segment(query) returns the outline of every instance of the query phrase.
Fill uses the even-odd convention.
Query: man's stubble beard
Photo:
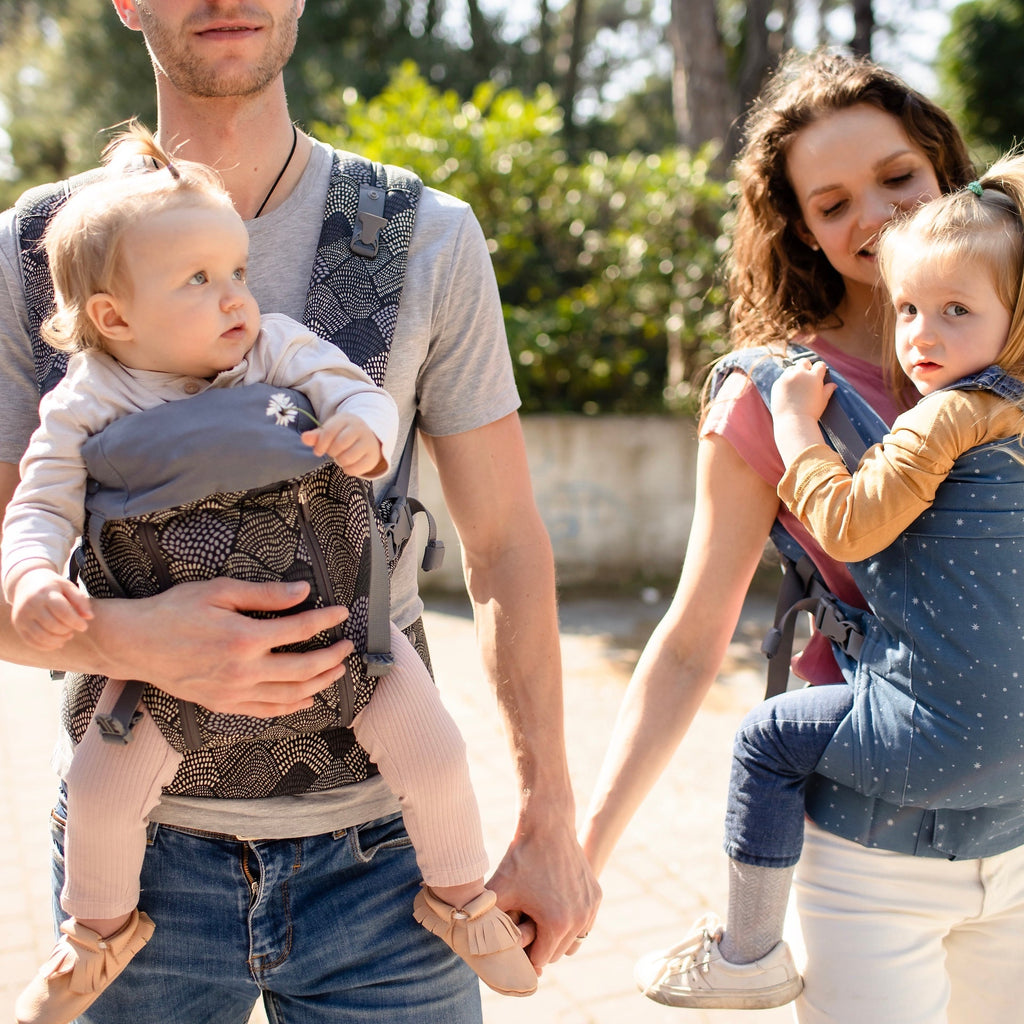
[[[137,0],[136,8],[154,67],[182,94],[199,98],[222,98],[258,95],[276,80],[293,53],[296,44],[298,19],[294,5],[286,20],[271,24],[265,22],[265,15],[260,18],[272,33],[271,44],[257,64],[233,73],[219,72],[191,52],[185,43],[165,28],[144,0]],[[245,5],[224,5],[234,11],[245,11]]]

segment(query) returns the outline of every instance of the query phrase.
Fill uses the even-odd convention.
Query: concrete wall
[[[695,449],[695,428],[690,418],[532,415],[522,419],[537,502],[553,543],[560,585],[579,586],[644,582],[674,582],[680,567],[692,516]],[[462,590],[461,559],[457,536],[446,514],[437,479],[429,459],[421,459],[421,498],[438,520],[438,532],[447,547],[443,569],[422,576],[423,589]]]

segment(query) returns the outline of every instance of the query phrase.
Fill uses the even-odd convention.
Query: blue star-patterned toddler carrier
[[[978,856],[971,835],[986,833],[987,853],[1016,845],[1024,833],[1024,466],[1017,438],[980,445],[959,458],[928,509],[884,551],[847,566],[870,610],[857,609],[830,594],[804,552],[776,521],[772,536],[781,553],[786,576],[774,626],[763,647],[770,660],[770,691],[785,688],[795,611],[810,611],[817,627],[831,639],[840,669],[854,692],[854,708],[841,724],[816,771],[832,781],[836,806],[842,808],[845,789],[894,807],[934,808],[934,835],[919,838],[951,856]],[[838,373],[830,372],[838,390],[822,425],[827,439],[852,469],[866,446],[881,440],[888,428]],[[718,366],[712,388],[715,392],[731,371],[747,373],[766,402],[785,361],[761,348],[733,353]],[[1011,399],[1020,394],[1021,384],[994,367],[952,386],[963,389],[988,389]],[[786,358],[817,358],[808,350],[792,345]],[[821,801],[831,799],[823,785]]]
[[[412,436],[405,448],[395,488],[378,505],[365,481],[345,475],[331,460],[318,458],[299,439],[302,423],[284,430],[265,415],[270,397],[282,389],[257,385],[213,390],[119,419],[89,440],[83,450],[89,476],[83,544],[75,559],[89,592],[98,597],[146,597],[180,583],[226,576],[253,581],[303,581],[310,585],[310,595],[300,609],[336,604],[350,608],[345,624],[297,646],[300,651],[350,638],[356,648],[341,678],[314,698],[313,708],[273,719],[217,714],[139,682],[126,686],[126,698],[99,724],[107,737],[126,742],[139,692],[166,739],[185,757],[167,792],[181,795],[253,798],[322,790],[361,780],[376,770],[355,740],[350,725],[390,663],[389,574],[411,534],[413,514],[427,511],[407,495]],[[304,320],[309,329],[337,345],[380,386],[386,369],[421,182],[409,173],[346,154],[335,154]],[[49,219],[73,188],[67,184],[28,192],[17,208],[23,270],[40,391],[46,393],[64,374],[67,359],[40,340],[38,327],[52,308],[52,283],[38,242]],[[106,677],[68,673],[62,713],[69,733],[77,742],[89,725]],[[440,551],[431,526],[425,568],[437,563]],[[288,392],[296,407],[310,409],[301,393]],[[420,631],[409,636],[426,658]]]

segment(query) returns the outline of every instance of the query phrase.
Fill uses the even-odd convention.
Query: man
[[[392,796],[376,778],[340,790],[258,801],[164,798],[143,875],[143,901],[158,927],[152,941],[88,1013],[90,1022],[244,1020],[261,989],[287,1020],[376,1023],[398,1010],[407,1021],[479,1021],[476,980],[410,913],[419,876]],[[466,204],[426,189],[417,212],[402,303],[385,382],[400,407],[403,435],[417,413],[424,447],[437,466],[462,549],[483,660],[508,726],[520,787],[515,837],[490,883],[505,910],[521,914],[536,969],[576,949],[596,913],[598,889],[575,840],[573,801],[564,752],[559,651],[551,547],[533,501],[496,288],[482,233]],[[218,167],[252,238],[248,281],[262,308],[301,317],[326,194],[331,152],[292,127],[281,73],[293,49],[304,0],[112,0],[124,25],[144,35],[155,70],[160,141],[181,140],[180,155]],[[238,614],[244,610],[282,610],[301,601],[304,588],[222,581],[180,586],[150,600],[101,602],[94,620],[60,651],[63,667],[149,681],[171,694],[225,712],[273,715],[297,710],[338,675],[348,644],[299,655],[273,651],[336,623],[337,609],[311,611],[267,621]],[[17,481],[17,461],[37,420],[35,383],[12,215],[0,223],[0,385],[0,500],[6,505]],[[392,614],[400,628],[419,615],[413,559],[404,559],[395,577]],[[47,659],[18,643],[6,615],[0,623],[0,658],[42,666]]]

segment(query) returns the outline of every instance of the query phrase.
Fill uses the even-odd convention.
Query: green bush
[[[580,163],[572,163],[560,144],[561,115],[551,91],[542,88],[532,98],[485,83],[467,101],[432,88],[410,64],[397,71],[386,91],[364,102],[350,90],[343,94],[344,123],[341,127],[315,126],[316,134],[335,145],[415,170],[428,183],[471,203],[488,238],[504,306],[510,345],[525,411],[653,412],[692,407],[692,378],[723,348],[723,295],[715,274],[725,246],[724,223],[729,203],[729,186],[710,177],[710,153],[688,154],[680,150],[616,157],[593,151]]]

